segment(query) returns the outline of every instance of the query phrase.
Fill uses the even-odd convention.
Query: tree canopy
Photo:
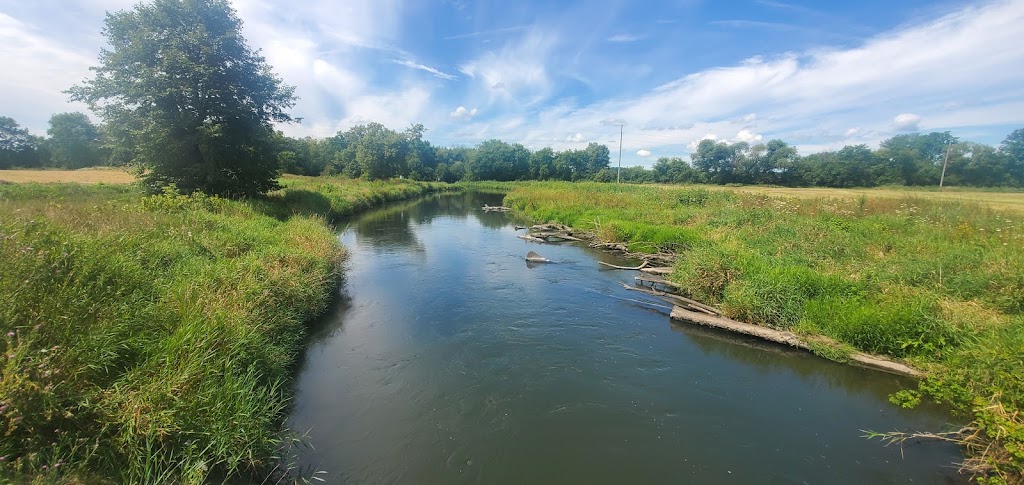
[[[264,192],[276,187],[279,161],[274,149],[272,123],[293,121],[285,111],[294,105],[293,89],[274,75],[263,57],[249,47],[241,34],[241,22],[227,0],[158,0],[106,16],[104,34],[111,47],[100,52],[99,66],[92,68],[96,76],[68,90],[73,100],[84,101],[106,121],[112,144],[128,151],[133,161],[149,169],[143,180],[152,187],[174,184],[184,192],[200,191],[227,196],[245,196]]]
[[[46,142],[49,153],[50,165],[70,169],[74,169],[103,164],[104,157],[100,144],[101,136],[99,128],[91,122],[85,114],[77,112],[53,114],[48,122],[50,126],[47,132],[49,138]]]

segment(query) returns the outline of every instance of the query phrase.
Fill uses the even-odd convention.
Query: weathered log
[[[641,265],[633,267],[621,266],[615,265],[601,261],[599,261],[599,264],[616,269],[625,270],[639,270],[644,268],[650,263],[645,260]]]
[[[799,336],[791,332],[777,330],[741,322],[720,316],[715,316],[689,310],[676,305],[671,314],[671,319],[724,330],[756,337],[805,350],[811,350],[810,345]],[[864,353],[856,352],[849,356],[850,360],[857,364],[868,368],[911,377],[920,378],[923,374],[919,371],[903,364],[885,358]],[[814,341],[826,345],[837,345],[834,341],[825,337],[817,337]]]
[[[645,283],[653,285],[661,285],[675,289],[679,289],[680,285],[670,281],[666,280],[659,276],[637,276],[633,279],[639,284],[643,284]]]
[[[632,286],[619,282],[626,289],[639,292],[658,297],[674,305],[680,306],[686,309],[703,313],[714,316],[719,316],[722,314],[720,310],[714,308],[700,303],[688,298],[678,295],[659,291],[654,289],[641,286]]]
[[[482,209],[486,212],[506,212],[511,211],[511,208],[502,206],[490,206],[485,204]]]
[[[540,243],[544,243],[548,242],[543,239],[532,236],[528,234],[524,235],[521,234],[516,236],[517,237],[524,240],[534,242]]]
[[[563,233],[571,235],[573,233],[573,229],[571,227],[560,224],[549,223],[551,224],[538,224],[530,227],[530,230],[534,232],[552,232]]]
[[[546,239],[558,239],[572,241],[582,241],[582,239],[577,238],[569,234],[562,232],[531,232],[530,235],[539,238]]]
[[[674,271],[672,267],[648,267],[640,270],[645,273],[657,275],[663,275],[670,274]]]

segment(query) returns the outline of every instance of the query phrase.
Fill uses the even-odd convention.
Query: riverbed
[[[906,378],[834,363],[806,353],[714,331],[672,323],[663,301],[621,288],[620,282],[632,282],[633,272],[605,269],[598,262],[631,263],[576,244],[542,245],[517,239],[512,215],[479,210],[484,204],[501,205],[501,194],[463,193],[395,204],[365,214],[342,226],[339,236],[350,252],[338,301],[327,316],[317,324],[297,376],[295,401],[286,426],[305,436],[306,445],[295,448],[300,473],[338,483],[955,483],[959,449],[947,443],[919,442],[890,447],[864,438],[865,430],[942,430],[950,416],[934,407],[905,410],[888,403],[888,394],[915,384]],[[527,263],[523,258],[531,249],[554,261],[548,264]]]

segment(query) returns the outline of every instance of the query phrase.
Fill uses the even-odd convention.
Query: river
[[[927,442],[885,447],[880,441],[865,439],[863,430],[941,430],[949,418],[941,408],[903,410],[887,402],[888,394],[914,384],[896,376],[837,364],[808,354],[744,338],[670,322],[663,302],[622,288],[619,281],[631,282],[634,272],[602,269],[597,260],[629,265],[616,257],[576,245],[537,245],[516,238],[511,215],[481,212],[482,204],[500,205],[502,195],[465,193],[394,204],[353,219],[338,236],[351,251],[337,303],[315,328],[297,376],[294,405],[286,426],[305,435],[307,445],[295,448],[301,473],[333,483],[952,483],[961,480],[952,464],[961,456],[954,445]],[[527,264],[523,257],[531,249],[552,260],[551,264]]]

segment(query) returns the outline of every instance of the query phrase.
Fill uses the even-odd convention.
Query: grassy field
[[[1024,212],[1024,192],[1003,190],[981,190],[968,188],[950,187],[939,190],[935,187],[923,188],[895,187],[851,189],[823,188],[800,188],[746,186],[737,188],[723,187],[715,187],[721,190],[772,196],[796,198],[823,198],[856,199],[861,197],[899,199],[913,198],[931,201],[945,201],[972,204],[988,209]]]
[[[192,483],[263,480],[277,463],[282,439],[279,426],[289,401],[292,366],[304,343],[305,323],[325,309],[337,285],[339,262],[345,253],[326,221],[385,201],[411,197],[435,188],[427,184],[347,181],[296,178],[285,181],[286,188],[261,199],[245,201],[168,194],[146,197],[133,185],[0,184],[0,330],[0,481],[49,483],[110,481],[124,483]]]
[[[90,168],[77,170],[0,170],[0,181],[16,183],[69,183],[92,184],[128,184],[136,181],[135,176],[125,170],[114,168]]]
[[[817,191],[790,198],[788,189],[749,189],[549,183],[514,184],[504,203],[538,221],[555,221],[593,232],[600,240],[626,242],[634,252],[672,252],[679,255],[672,279],[694,298],[720,307],[728,316],[751,323],[813,335],[827,335],[851,347],[906,360],[930,373],[919,389],[900,393],[893,400],[907,406],[926,396],[952,404],[956,410],[973,419],[975,428],[960,436],[971,453],[970,468],[1020,482],[1024,456],[1024,312],[1024,217],[1018,210],[995,210],[991,203],[943,200],[922,191],[900,196],[889,191]],[[833,349],[823,349],[823,354],[842,359]],[[1011,200],[1021,195],[992,193]]]

